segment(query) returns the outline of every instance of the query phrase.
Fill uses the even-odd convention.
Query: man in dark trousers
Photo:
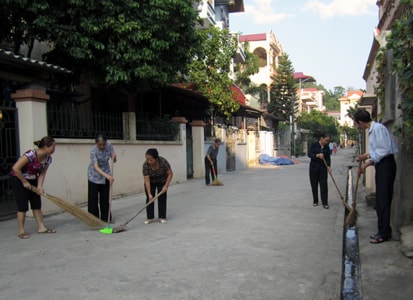
[[[359,155],[359,161],[366,161],[358,171],[359,175],[363,173],[367,167],[374,165],[376,172],[375,178],[376,188],[376,211],[378,219],[378,232],[370,236],[370,242],[374,244],[381,243],[390,239],[392,234],[390,223],[391,204],[393,195],[393,188],[396,175],[396,165],[394,155],[398,150],[387,128],[382,124],[372,121],[370,113],[364,110],[358,110],[354,116],[354,120],[360,129],[368,129],[369,145],[369,152]]]
[[[212,177],[213,178],[214,178],[213,169],[214,167],[215,171],[217,177],[217,158],[221,141],[220,139],[215,139],[214,144],[211,145],[208,149],[205,158],[205,181],[207,186],[210,185],[210,173]]]

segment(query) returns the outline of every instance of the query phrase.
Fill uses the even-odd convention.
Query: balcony
[[[211,3],[211,1],[207,0],[202,0],[204,1],[200,1],[197,7],[197,9],[199,13],[199,17],[204,20],[207,20],[209,24],[205,24],[202,26],[207,27],[208,27],[211,25],[216,25],[215,16],[215,10]]]

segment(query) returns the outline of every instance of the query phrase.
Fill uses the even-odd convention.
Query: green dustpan
[[[113,228],[109,227],[106,227],[102,229],[101,228],[100,233],[105,234],[112,234],[113,232]]]

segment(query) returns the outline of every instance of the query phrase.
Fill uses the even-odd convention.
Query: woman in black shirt
[[[165,158],[159,156],[157,149],[152,148],[147,150],[146,155],[146,160],[143,166],[143,173],[145,186],[145,190],[147,198],[146,203],[150,202],[156,194],[162,191],[163,193],[158,199],[158,207],[159,223],[167,223],[166,217],[167,205],[167,191],[173,176],[173,172],[169,163]],[[153,203],[147,207],[147,219],[143,224],[151,224],[154,220],[154,203]]]
[[[317,142],[313,142],[310,146],[309,150],[308,155],[311,159],[309,171],[311,188],[312,188],[313,202],[313,206],[318,206],[319,199],[318,196],[318,185],[320,185],[320,189],[321,197],[322,204],[325,209],[329,209],[328,200],[328,188],[327,181],[328,173],[331,172],[330,166],[331,164],[329,144],[330,142],[330,136],[325,133],[315,135],[320,139]],[[327,169],[323,160],[325,160],[328,166]]]

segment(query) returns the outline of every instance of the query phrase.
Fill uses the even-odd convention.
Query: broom
[[[223,183],[217,179],[216,171],[213,164],[212,163],[211,168],[212,166],[213,178],[214,176],[213,181],[211,185],[214,186],[223,186]]]
[[[107,223],[106,227],[100,230],[100,233],[105,234],[111,234],[113,233],[113,229],[110,227],[111,215],[112,198],[113,186],[113,182],[111,182],[109,188],[109,199],[108,216]],[[112,159],[111,164],[111,175],[113,178],[114,174],[114,163]]]
[[[69,202],[59,198],[55,196],[44,193],[40,193],[39,189],[34,186],[31,186],[31,190],[44,197],[49,200],[57,206],[72,215],[85,224],[91,227],[95,228],[105,226],[105,222],[97,218],[93,215],[87,212],[73,204]]]
[[[337,184],[333,175],[330,171],[329,173],[331,178],[338,192],[342,202],[345,208],[350,212],[352,208],[351,208],[345,200],[345,199]],[[327,171],[329,167],[324,157],[323,160],[323,161],[327,169]]]
[[[127,221],[121,225],[117,226],[118,227],[113,228],[113,233],[117,233],[128,230],[127,229],[127,225],[133,220],[141,213],[150,205],[156,201],[163,193],[161,190],[151,201],[150,201],[141,209],[136,213]]]
[[[352,207],[349,213],[346,218],[345,223],[346,226],[347,224],[350,228],[351,227],[355,226],[357,220],[358,214],[358,213],[356,210],[356,200],[358,192],[359,180],[361,176],[361,174],[358,174],[356,184],[354,196],[353,198]],[[362,161],[360,159],[359,163],[358,168],[361,168]]]

